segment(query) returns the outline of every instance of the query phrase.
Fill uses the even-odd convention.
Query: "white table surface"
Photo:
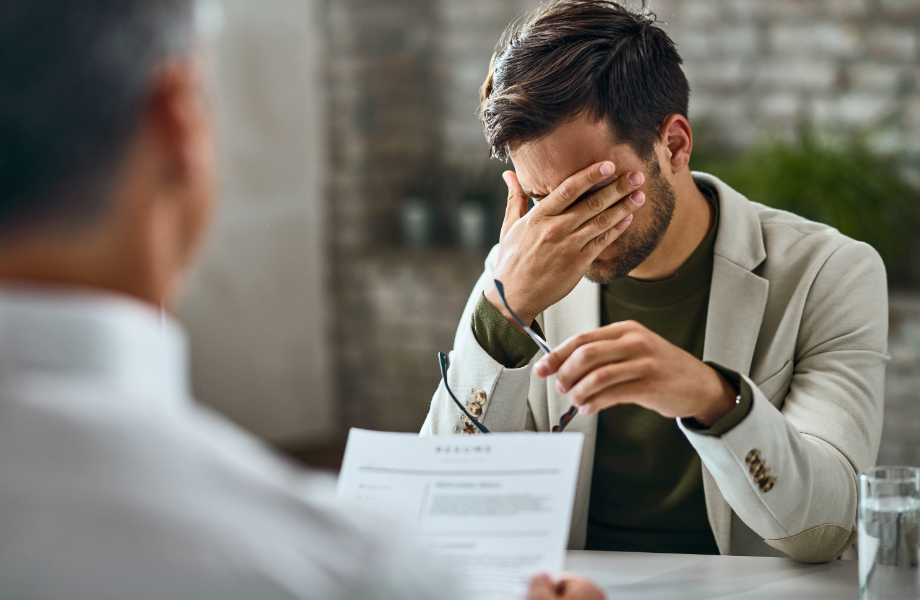
[[[836,561],[815,565],[805,565],[789,559],[771,558],[607,552],[568,551],[566,569],[590,578],[607,592],[609,600],[657,600],[661,599],[700,600],[718,599],[723,600],[856,600],[858,596],[858,561]]]

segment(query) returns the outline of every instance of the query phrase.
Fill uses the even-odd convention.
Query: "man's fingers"
[[[576,349],[564,363],[557,370],[556,388],[561,394],[572,392],[586,378],[605,365],[629,360],[643,355],[642,340],[639,336],[624,335],[616,339],[611,340],[607,339],[583,345]],[[582,393],[581,397],[586,398],[591,395]],[[593,390],[592,394],[599,390]]]
[[[534,367],[535,374],[540,377],[546,377],[556,373],[566,360],[580,347],[587,344],[604,340],[612,340],[618,338],[635,327],[636,323],[632,321],[625,321],[615,323],[581,334],[571,337],[561,344],[556,349],[539,360]]]
[[[632,221],[633,213],[645,203],[646,195],[641,191],[635,191],[625,199],[614,204],[581,226],[573,235],[578,236],[584,243],[583,250],[597,254],[616,240]]]
[[[544,215],[559,215],[564,211],[574,202],[596,185],[602,184],[613,176],[615,169],[613,162],[606,161],[591,166],[568,178],[540,203],[539,208]]]
[[[557,589],[561,600],[605,600],[606,596],[604,592],[593,583],[586,579],[576,575],[563,575],[558,585]]]
[[[528,198],[524,192],[514,171],[507,171],[503,173],[503,178],[508,188],[508,197],[505,217],[502,228],[502,234],[512,225],[524,216],[527,212]]]
[[[629,172],[619,177],[607,186],[598,189],[587,196],[576,206],[569,210],[573,218],[573,229],[578,228],[590,223],[597,217],[615,205],[629,206],[623,200],[636,192],[645,181],[645,175],[640,172]]]
[[[552,600],[557,599],[556,586],[551,577],[545,574],[538,574],[531,579],[528,591],[527,600]]]
[[[627,360],[627,361],[604,364],[589,370],[571,387],[569,397],[571,404],[579,407],[587,403],[593,398],[606,391],[616,387],[642,378],[645,374],[644,366],[641,361]]]
[[[588,580],[576,575],[567,574],[562,576],[559,582],[554,582],[547,574],[539,574],[532,579],[529,586],[527,600],[606,600],[606,595],[594,584]]]
[[[645,382],[638,380],[631,380],[623,383],[615,387],[608,388],[601,392],[589,398],[579,406],[579,413],[583,415],[591,415],[616,405],[627,404],[643,405],[642,400],[643,396],[647,391],[645,388]]]

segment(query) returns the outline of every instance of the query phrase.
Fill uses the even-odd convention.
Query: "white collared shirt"
[[[445,588],[390,523],[343,513],[332,505],[332,479],[296,469],[231,424],[194,403],[188,391],[186,336],[177,323],[143,303],[93,292],[0,286],[0,597],[82,600],[129,599],[241,599],[310,598],[323,599],[446,598]]]

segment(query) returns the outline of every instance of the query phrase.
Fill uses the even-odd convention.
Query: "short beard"
[[[649,183],[645,204],[651,217],[651,222],[642,230],[628,228],[618,237],[619,252],[612,260],[595,260],[584,277],[595,284],[607,285],[626,276],[645,261],[658,246],[669,227],[676,203],[676,196],[673,188],[667,180],[663,178],[659,164],[655,159],[649,162]]]

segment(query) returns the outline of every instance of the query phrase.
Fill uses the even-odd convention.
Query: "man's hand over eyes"
[[[502,281],[509,304],[525,323],[530,323],[544,310],[569,294],[588,270],[595,259],[622,234],[632,221],[632,214],[645,200],[645,194],[637,189],[645,182],[643,173],[631,172],[614,179],[615,166],[609,161],[596,164],[568,178],[547,196],[530,212],[527,208],[528,199],[513,171],[503,174],[509,190],[508,203],[502,229],[494,278]],[[513,323],[494,287],[490,284],[485,293],[487,299]]]

